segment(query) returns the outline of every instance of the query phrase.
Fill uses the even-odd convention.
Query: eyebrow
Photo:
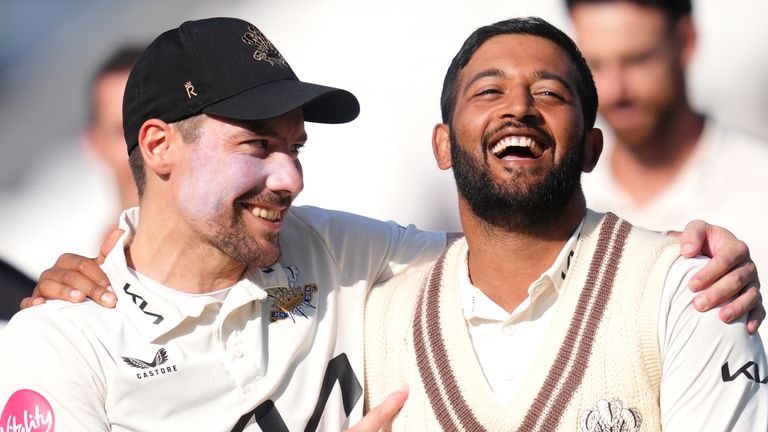
[[[247,132],[240,132],[246,134],[253,134],[265,137],[281,139],[285,137],[271,129],[262,129],[257,126],[251,126],[246,128]],[[306,132],[305,132],[296,139],[297,142],[305,142],[308,140],[308,136]]]
[[[491,77],[502,78],[506,75],[502,70],[498,69],[489,69],[480,72],[474,75],[464,86],[462,90],[462,94],[466,93],[471,86],[473,84],[477,81],[484,78]]]

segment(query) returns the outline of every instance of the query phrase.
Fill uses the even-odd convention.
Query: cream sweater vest
[[[468,247],[463,239],[453,243],[435,263],[373,289],[368,298],[365,325],[366,403],[368,408],[375,406],[405,383],[409,384],[409,399],[388,430],[409,431],[465,430],[470,431],[661,431],[659,406],[660,360],[657,336],[657,324],[661,290],[670,267],[679,255],[677,242],[655,233],[635,228],[611,214],[603,215],[588,211],[570,266],[556,305],[556,313],[542,348],[519,393],[508,406],[500,406],[477,361],[465,323],[456,281],[456,266],[462,265]]]

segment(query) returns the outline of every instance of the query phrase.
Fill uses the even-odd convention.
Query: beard
[[[583,142],[567,155],[563,161],[554,165],[546,175],[543,181],[534,184],[525,181],[526,173],[524,169],[514,169],[514,177],[504,182],[497,182],[491,178],[489,168],[485,160],[480,160],[468,152],[458,143],[452,129],[450,135],[453,172],[459,194],[465,199],[474,215],[490,225],[508,231],[527,233],[533,233],[550,226],[559,220],[575,193],[581,190],[580,180],[583,157]],[[496,157],[486,151],[486,157]]]
[[[210,224],[207,237],[208,243],[233,259],[253,267],[266,267],[274,264],[278,259],[281,253],[279,241],[279,232],[263,230],[256,236],[248,231],[243,216],[243,211],[237,211],[243,207],[238,203],[247,201],[274,204],[287,207],[291,204],[293,198],[283,197],[270,193],[254,195],[250,194],[240,197],[235,203],[233,210],[230,215],[222,215]]]

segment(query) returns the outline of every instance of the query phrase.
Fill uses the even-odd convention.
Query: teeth
[[[543,149],[541,145],[531,138],[526,136],[509,136],[511,137],[506,137],[500,140],[491,150],[494,155],[498,155],[508,148],[513,147],[524,147],[529,149],[536,156],[540,155],[543,151]]]
[[[255,216],[271,221],[275,221],[280,220],[281,216],[281,212],[278,210],[270,210],[257,207],[252,208],[252,212]]]

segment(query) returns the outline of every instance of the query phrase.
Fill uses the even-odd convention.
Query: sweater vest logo
[[[137,379],[142,379],[178,372],[177,365],[170,365],[164,366],[168,361],[168,356],[165,348],[160,348],[155,355],[153,360],[149,361],[145,361],[140,359],[129,357],[121,357],[126,364],[134,368],[140,369],[144,369],[144,371],[136,374]]]
[[[587,410],[582,413],[580,421],[580,428],[581,432],[639,432],[642,422],[640,414],[637,409],[632,408],[624,409],[622,400],[617,399],[596,401],[596,410]]]

